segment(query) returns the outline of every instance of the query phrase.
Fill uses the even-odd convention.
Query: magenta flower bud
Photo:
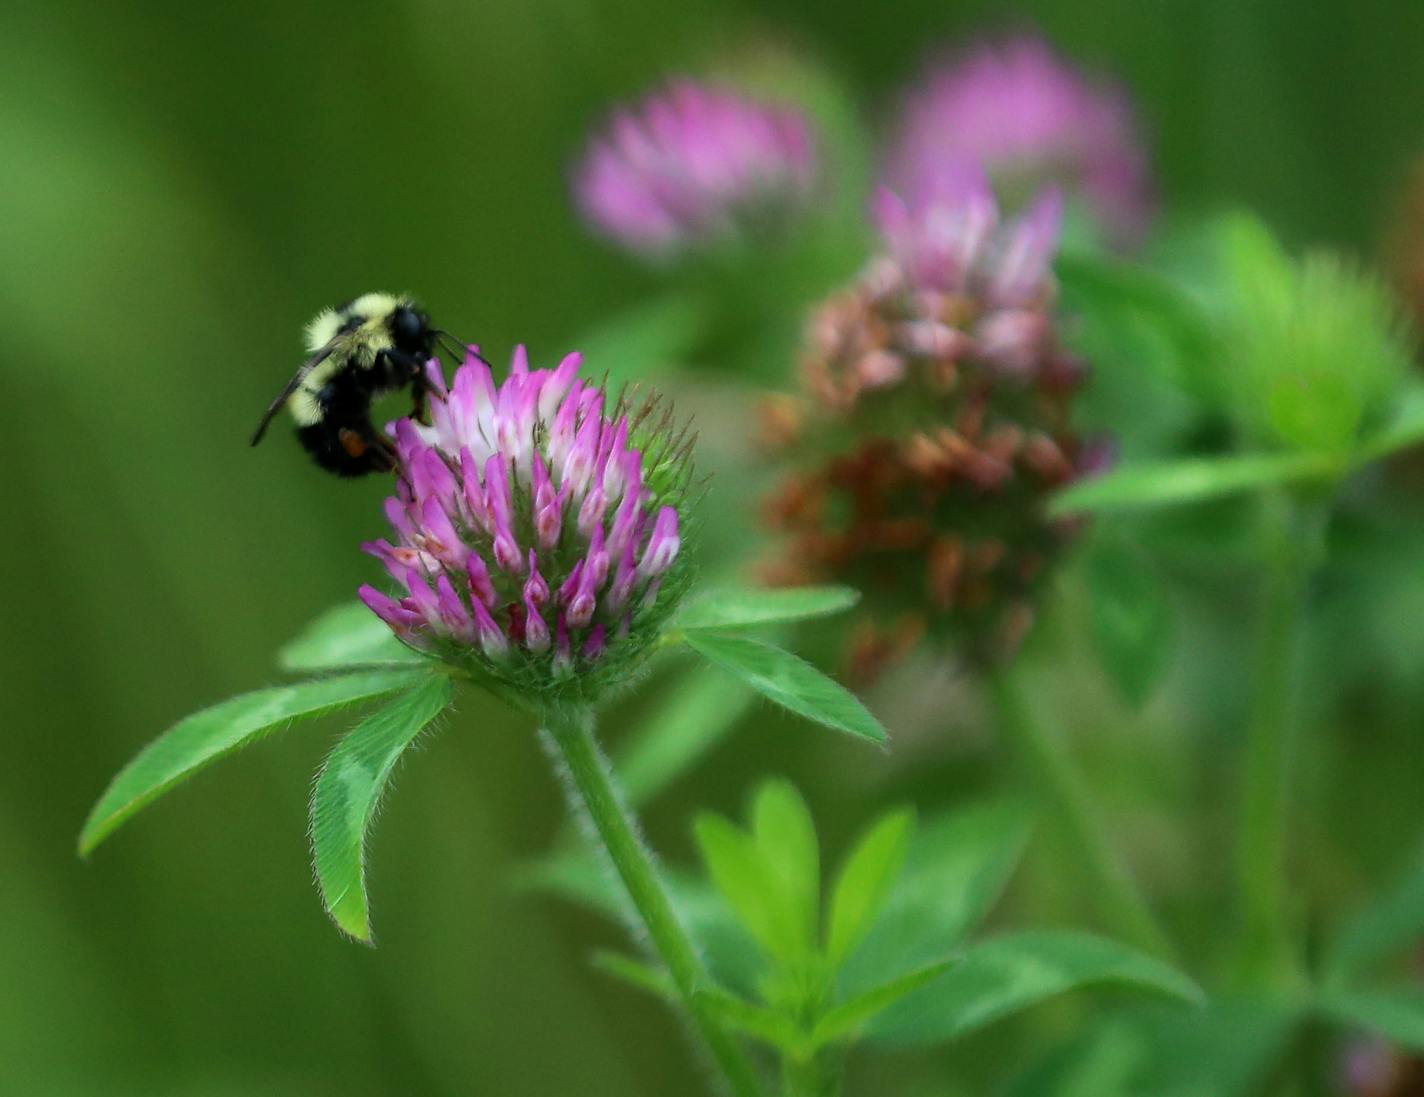
[[[550,635],[549,630],[541,615],[538,607],[526,596],[524,603],[524,636],[525,646],[530,652],[539,653],[547,650],[550,645]]]
[[[540,392],[538,406],[538,418],[546,422],[552,419],[575,383],[577,372],[582,363],[582,354],[573,352],[564,357],[545,383]]]
[[[548,506],[554,496],[554,490],[547,470],[541,457],[536,453],[533,457],[531,472],[531,485],[533,497],[533,505],[537,511]]]
[[[579,587],[583,570],[585,566],[584,561],[576,561],[565,579],[558,589],[557,594],[558,605],[566,606],[573,600]]]
[[[659,576],[672,565],[680,548],[677,513],[672,507],[664,507],[658,513],[647,548],[639,566],[640,574],[649,578]]]
[[[475,630],[473,618],[457,594],[447,574],[443,573],[437,577],[437,602],[442,624],[456,637],[471,643],[475,638]]]
[[[621,556],[608,596],[608,606],[615,615],[621,613],[632,594],[637,577],[637,571],[630,548],[626,548]]]
[[[426,498],[421,509],[421,514],[424,530],[423,538],[425,550],[443,563],[455,568],[462,568],[469,555],[469,550],[457,533],[439,498],[433,495]]]
[[[408,541],[414,536],[414,526],[406,514],[405,504],[399,497],[389,497],[384,501],[383,508],[387,520],[394,528],[399,536]]]
[[[546,603],[551,595],[547,583],[538,571],[537,562],[537,555],[534,549],[530,549],[528,555],[529,576],[523,587],[524,602],[536,605],[542,605]]]
[[[484,561],[478,554],[472,552],[467,559],[467,575],[473,599],[488,608],[494,606],[496,598],[496,591]]]
[[[589,480],[595,465],[602,429],[600,417],[592,413],[591,409],[584,415],[583,424],[579,429],[565,462],[562,475],[564,483],[568,484],[576,496],[582,497],[588,488]]]
[[[402,582],[406,569],[417,564],[419,555],[415,550],[395,547],[387,540],[382,539],[372,542],[365,542],[360,545],[362,551],[378,559],[391,577],[398,582]]]
[[[603,392],[578,381],[579,355],[568,355],[555,370],[532,370],[522,349],[514,354],[509,376],[497,387],[485,364],[469,356],[449,384],[430,378],[428,426],[404,419],[393,428],[400,457],[395,494],[384,504],[394,537],[363,545],[405,590],[396,598],[363,587],[362,598],[406,643],[507,691],[518,704],[541,705],[546,694],[572,694],[586,700],[627,679],[634,663],[646,655],[689,580],[679,552],[682,508],[691,473],[685,433],[668,433],[666,419],[623,404],[607,405]]]
[[[536,509],[535,518],[536,533],[541,549],[551,549],[558,541],[561,533],[563,517],[562,513],[564,501],[569,495],[569,485],[564,485],[545,506]]]
[[[445,461],[435,454],[426,451],[424,461],[429,494],[440,501],[441,505],[448,510],[453,510],[459,490],[457,478]]]
[[[477,525],[482,532],[493,534],[494,525],[485,496],[478,468],[472,453],[468,446],[461,446],[459,453],[459,461],[462,488],[461,497],[465,505],[465,513],[470,524]]]
[[[664,258],[698,247],[710,247],[748,235],[760,227],[788,223],[811,202],[819,180],[819,168],[808,121],[795,109],[761,103],[735,92],[681,80],[632,108],[619,111],[591,143],[575,178],[574,191],[580,210],[595,229],[633,253],[649,258]]]
[[[517,574],[522,570],[523,559],[513,533],[513,515],[508,460],[504,453],[496,453],[490,457],[485,466],[486,502],[494,528],[494,539],[492,551],[496,563],[507,573]]]
[[[358,590],[358,597],[402,639],[408,639],[425,619],[418,613],[405,607],[395,600],[368,585],[362,585]]]
[[[981,46],[933,65],[908,97],[885,170],[888,183],[912,201],[937,188],[945,167],[967,162],[982,165],[1003,193],[1030,194],[1055,184],[1088,210],[1115,244],[1130,245],[1140,239],[1150,219],[1153,205],[1149,160],[1130,100],[1120,88],[1092,80],[1061,57],[1041,38],[1023,36]]]
[[[626,482],[628,473],[627,460],[610,459],[613,454],[624,454],[627,458],[626,447],[628,428],[626,417],[619,420],[615,433],[605,442],[606,450],[600,454],[601,484],[604,494],[611,503],[620,499]]]
[[[583,567],[588,569],[592,572],[594,585],[600,587],[607,577],[610,564],[610,556],[605,547],[605,540],[602,525],[594,526],[590,539],[588,553],[583,563]]]
[[[579,628],[587,625],[592,619],[596,604],[596,577],[593,569],[585,565],[575,565],[578,577],[565,603],[567,620],[572,627]]]
[[[642,528],[645,508],[642,498],[640,454],[629,452],[624,472],[625,490],[607,539],[607,548],[610,554],[619,555],[636,540]]]
[[[580,383],[575,381],[553,418],[546,445],[548,464],[551,468],[561,470],[567,480],[567,460],[574,441],[581,391]]]
[[[438,359],[432,358],[425,363],[423,373],[427,386],[439,396],[444,407],[448,407],[446,400],[448,393],[443,373]]]
[[[410,604],[429,626],[444,631],[445,624],[442,618],[438,597],[430,588],[424,576],[414,568],[408,568],[403,581],[409,595]]]
[[[398,420],[394,426],[395,444],[397,455],[401,462],[411,467],[411,482],[422,487],[424,471],[420,459],[423,453],[420,436],[414,424],[407,420]]]
[[[577,520],[577,526],[580,532],[587,536],[591,536],[593,528],[601,528],[607,509],[607,497],[600,485],[589,492],[580,508]]]
[[[500,659],[508,652],[509,644],[508,640],[483,604],[476,600],[471,604],[476,623],[478,643],[485,656],[494,659]]]

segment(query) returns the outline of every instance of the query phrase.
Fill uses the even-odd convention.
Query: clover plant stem
[[[763,1090],[748,1056],[738,1042],[696,1000],[697,989],[710,984],[710,977],[677,914],[612,777],[612,771],[593,737],[594,714],[586,708],[559,708],[546,712],[543,725],[568,772],[575,809],[586,813],[639,918],[709,1052],[735,1097],[762,1097]]]
[[[840,1097],[842,1071],[825,1054],[817,1052],[799,1055],[788,1052],[782,1056],[781,1097]]]
[[[1291,942],[1287,874],[1287,833],[1302,673],[1303,612],[1309,581],[1319,554],[1326,508],[1297,505],[1283,497],[1271,500],[1268,512],[1269,564],[1263,589],[1252,704],[1243,760],[1236,866],[1240,910],[1239,975],[1248,985],[1290,987],[1301,978],[1300,961]]]
[[[989,694],[997,714],[1000,730],[1048,808],[1054,813],[1091,885],[1104,921],[1127,941],[1156,955],[1172,959],[1174,951],[1124,863],[1108,841],[1085,784],[1060,743],[1054,740],[1035,714],[1012,667],[1000,667],[988,675]]]

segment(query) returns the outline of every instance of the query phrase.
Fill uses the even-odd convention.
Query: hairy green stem
[[[755,1071],[743,1048],[697,1000],[697,990],[710,984],[710,978],[655,869],[650,852],[643,843],[612,779],[611,770],[593,736],[593,713],[586,709],[559,709],[546,713],[543,725],[568,771],[575,808],[587,814],[652,943],[710,1054],[735,1097],[762,1097],[762,1088]]]
[[[992,672],[988,677],[989,691],[1002,733],[1011,743],[1015,754],[1059,821],[1083,869],[1087,872],[1101,916],[1115,931],[1131,943],[1159,956],[1172,958],[1174,951],[1125,865],[1112,848],[1097,817],[1083,781],[1065,751],[1055,742],[1035,715],[1012,669],[1005,667]]]
[[[1288,987],[1299,981],[1299,961],[1291,942],[1286,855],[1292,763],[1297,732],[1303,639],[1302,620],[1307,585],[1318,555],[1325,508],[1300,509],[1283,497],[1272,501],[1270,520],[1270,562],[1261,606],[1254,694],[1243,763],[1236,868],[1241,920],[1237,973],[1250,985]]]

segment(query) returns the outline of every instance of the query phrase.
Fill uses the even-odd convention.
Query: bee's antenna
[[[477,351],[473,350],[470,344],[462,342],[449,332],[442,329],[436,329],[432,332],[441,341],[444,348],[458,359],[462,359],[467,354],[473,354],[476,359],[492,369],[492,365]]]

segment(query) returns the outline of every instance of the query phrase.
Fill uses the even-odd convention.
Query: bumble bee
[[[309,356],[266,411],[251,441],[254,446],[261,440],[273,418],[285,405],[296,422],[296,436],[318,466],[346,478],[392,469],[396,457],[389,441],[371,425],[371,403],[410,384],[414,394],[414,415],[422,416],[426,391],[425,364],[444,333],[432,327],[428,315],[408,296],[369,292],[341,306],[320,312],[304,329]]]

